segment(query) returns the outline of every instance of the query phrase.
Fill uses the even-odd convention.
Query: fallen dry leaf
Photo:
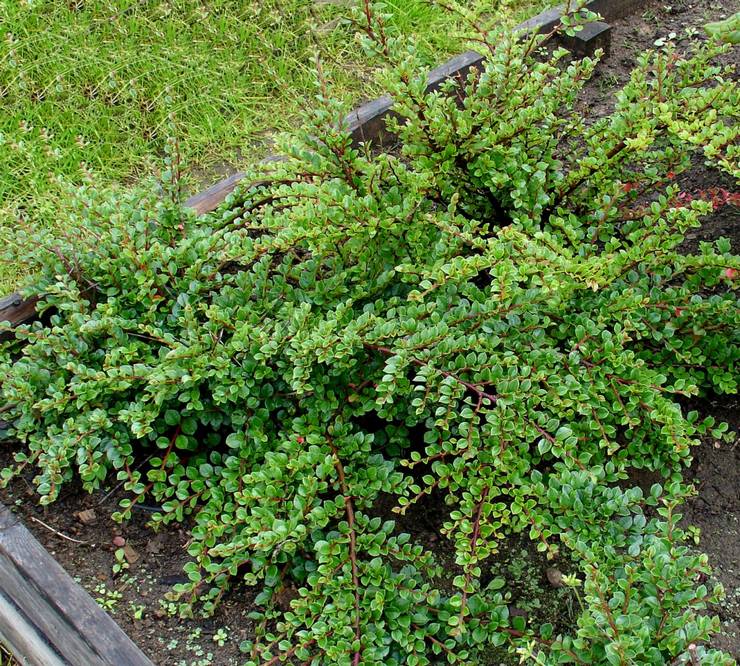
[[[126,559],[129,564],[135,564],[140,559],[140,555],[131,545],[127,545],[123,547],[124,555]]]

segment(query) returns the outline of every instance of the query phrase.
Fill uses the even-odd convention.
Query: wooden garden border
[[[8,508],[0,504],[0,636],[6,645],[25,664],[36,666],[153,666],[153,664],[113,620],[37,541]]]
[[[29,532],[8,508],[0,504],[0,638],[24,664],[35,666],[154,666],[151,662],[121,629],[69,575]],[[345,117],[344,122],[356,144],[364,142],[385,143],[393,138],[384,125],[392,113],[393,99],[387,95],[358,107]],[[469,51],[453,58],[429,73],[427,89],[434,90],[451,77],[464,80],[470,69],[481,65],[486,58],[477,52]],[[214,210],[225,200],[245,174],[237,173],[185,201],[185,205],[201,215]],[[37,298],[25,300],[17,293],[0,299],[0,321],[8,321],[14,327],[35,319]],[[609,25],[600,23],[567,40],[566,46],[579,53],[588,53],[599,47],[609,48]],[[624,17],[641,5],[643,0],[591,0],[587,7],[609,21]],[[531,18],[514,28],[527,34],[550,31],[557,23],[565,10],[562,5]],[[0,333],[0,340],[9,338],[11,332]]]

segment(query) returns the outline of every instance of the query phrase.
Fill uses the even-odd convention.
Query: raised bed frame
[[[22,664],[33,666],[155,666],[119,627],[69,575],[6,507],[0,504],[0,638]],[[393,112],[393,99],[387,95],[358,107],[345,117],[344,122],[356,144],[371,142],[383,144],[393,140],[386,127],[386,121]],[[468,51],[451,59],[430,72],[426,90],[435,90],[447,79],[464,80],[470,70],[481,65],[486,57],[474,51]],[[184,204],[200,215],[214,211],[235,188],[245,174],[240,172],[189,198]],[[565,39],[565,45],[579,55],[592,54],[598,47],[608,51],[611,33],[608,23],[598,22],[574,37]],[[17,293],[0,299],[0,321],[7,321],[14,327],[37,319],[36,304],[39,299],[24,299]],[[639,0],[591,0],[586,6],[608,22],[627,16],[643,3]],[[528,34],[550,31],[559,21],[565,9],[562,5],[538,15],[516,26],[515,30]],[[0,340],[7,339],[12,333],[0,331]]]
[[[0,637],[22,663],[37,666],[154,666],[151,662],[121,629],[67,573],[20,522],[16,515],[0,503]]]

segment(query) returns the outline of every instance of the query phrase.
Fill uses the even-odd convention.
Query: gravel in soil
[[[57,503],[47,508],[38,507],[33,489],[27,480],[19,479],[0,495],[1,500],[15,509],[38,539],[114,618],[158,666],[232,666],[244,661],[238,645],[252,634],[254,624],[247,616],[253,608],[254,591],[240,587],[228,595],[213,618],[184,620],[175,617],[173,605],[164,598],[172,585],[182,580],[182,566],[187,560],[187,531],[182,527],[155,534],[146,527],[148,515],[139,511],[131,522],[122,526],[109,519],[118,498],[115,493],[103,502],[104,492],[89,496],[71,484]],[[689,473],[700,493],[684,507],[684,520],[701,529],[700,548],[709,554],[717,579],[724,584],[728,598],[716,610],[724,629],[713,645],[740,657],[740,446],[706,440],[695,454],[696,459]],[[646,2],[641,14],[613,23],[611,52],[584,93],[583,111],[595,117],[609,112],[614,102],[613,91],[626,82],[639,53],[670,33],[683,34],[686,26],[699,26],[738,10],[733,2],[666,0],[659,2]],[[533,624],[552,622],[558,630],[567,628],[577,612],[567,590],[553,586],[547,568],[552,567],[525,537],[512,537],[488,564],[484,576],[504,578],[512,614],[523,613]],[[434,552],[450,574],[455,570],[452,546],[439,532],[445,507],[435,499],[400,517],[391,512],[392,505],[377,507],[385,517],[398,520],[398,526]],[[706,218],[702,227],[690,233],[684,248],[694,250],[700,241],[729,235],[735,248],[740,247],[740,219],[736,206],[728,206]],[[685,191],[696,192],[714,187],[732,188],[734,183],[698,162],[676,181]],[[738,428],[738,400],[724,398],[705,401],[699,409]],[[125,547],[130,566],[114,576],[115,551]],[[492,653],[486,657],[487,665],[517,663],[504,653]],[[76,544],[62,538],[33,518],[66,535],[90,545]],[[2,467],[10,460],[8,451],[0,456]],[[566,573],[568,566],[556,563]],[[90,509],[92,514],[75,515]]]

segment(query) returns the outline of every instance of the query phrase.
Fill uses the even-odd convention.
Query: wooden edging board
[[[0,638],[22,663],[32,666],[154,666],[151,662],[120,628],[64,570],[19,521],[8,508],[0,504]],[[384,96],[358,107],[345,117],[344,121],[356,144],[364,142],[384,142],[393,138],[384,126],[393,106],[392,97]],[[450,78],[464,79],[471,68],[480,66],[486,58],[476,51],[469,51],[451,59],[429,73],[427,89],[434,90]],[[200,214],[210,212],[222,204],[245,174],[237,173],[185,201],[185,205]],[[36,318],[36,299],[24,300],[18,293],[0,299],[0,321],[7,321],[14,327]],[[624,17],[641,4],[643,0],[591,0],[586,6],[609,21]],[[526,34],[550,31],[560,19],[566,6],[562,5],[537,15],[514,28]],[[594,39],[602,40],[608,26],[602,24]],[[0,334],[0,341],[10,336],[7,331]]]
[[[67,573],[31,534],[8,508],[0,504],[0,637],[8,648],[25,664],[32,666],[153,666],[153,664],[123,631]]]

